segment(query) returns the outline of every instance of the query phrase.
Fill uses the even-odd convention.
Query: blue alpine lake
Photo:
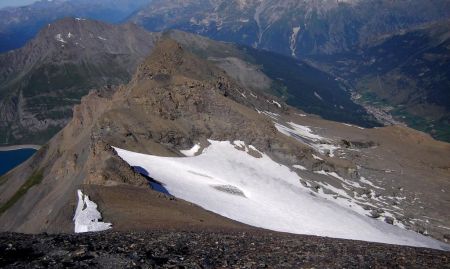
[[[33,155],[36,151],[35,149],[19,149],[15,150],[5,151],[0,151],[0,176],[4,175],[5,174],[25,161]]]

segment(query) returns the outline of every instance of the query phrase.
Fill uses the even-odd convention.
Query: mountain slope
[[[65,125],[72,115],[72,108],[91,89],[105,86],[110,87],[129,81],[139,61],[149,53],[158,35],[149,33],[131,24],[115,26],[95,21],[67,18],[45,27],[36,38],[31,41],[23,48],[0,55],[0,123],[0,141],[7,144],[22,143],[43,144]]]
[[[136,10],[149,2],[148,0],[100,0],[54,0],[52,1],[42,0],[28,6],[0,9],[0,52],[3,52],[21,47],[37,34],[40,29],[46,25],[60,19],[67,17],[78,17],[101,20],[107,22],[116,23],[120,22]]]
[[[124,162],[117,154],[126,159],[119,150],[114,151],[113,147],[159,156],[176,157],[193,154],[200,149],[207,153],[212,140],[229,145],[229,149],[237,154],[244,154],[241,159],[232,158],[230,162],[254,175],[258,169],[257,165],[248,167],[236,161],[250,160],[257,162],[270,159],[277,169],[281,169],[290,176],[279,180],[279,185],[290,178],[288,195],[304,194],[305,199],[314,201],[316,206],[327,205],[328,210],[342,213],[340,228],[347,232],[357,226],[366,232],[353,234],[351,238],[443,248],[447,245],[382,222],[386,221],[401,227],[412,229],[418,228],[422,204],[427,205],[428,215],[441,215],[430,226],[449,224],[448,205],[434,208],[433,203],[444,201],[444,193],[434,193],[435,188],[449,189],[446,151],[450,145],[434,141],[429,137],[406,128],[386,128],[371,130],[329,122],[313,116],[304,115],[292,108],[267,102],[274,97],[242,87],[222,70],[186,50],[177,42],[164,38],[140,67],[129,84],[118,88],[116,92],[90,93],[75,110],[73,120],[28,162],[5,176],[0,187],[2,210],[0,221],[2,229],[25,232],[66,231],[73,229],[72,219],[77,189],[81,189],[99,204],[105,222],[112,222],[115,229],[149,229],[156,226],[162,218],[178,227],[181,222],[171,221],[157,214],[159,206],[147,208],[142,216],[142,199],[129,189],[149,192],[147,184],[173,190],[164,175],[155,173],[157,168]],[[217,179],[195,167],[184,166],[185,172],[205,183]],[[410,155],[420,151],[423,158],[429,159],[436,168],[424,167],[421,161],[411,163]],[[235,188],[217,186],[217,197],[240,194]],[[396,166],[391,176],[386,174],[386,164],[404,167],[400,177]],[[394,157],[388,154],[398,148],[408,147],[411,151]],[[266,205],[263,209],[283,212],[283,199],[277,199],[280,204],[273,209]],[[184,216],[189,216],[189,208],[174,207]],[[401,183],[401,196],[389,197],[398,187]],[[301,202],[297,207],[290,202],[290,210],[303,211]],[[424,185],[422,174],[434,173]],[[444,230],[433,230],[434,237],[439,238]],[[419,190],[427,195],[418,197],[410,196]],[[373,178],[385,173],[381,184]],[[378,213],[377,220],[369,218],[370,212]],[[371,230],[383,239],[370,238]],[[244,195],[252,198],[255,193],[244,190]],[[185,173],[179,169],[172,169],[172,173],[180,172],[177,178]],[[261,189],[271,185],[270,181],[261,183]],[[304,121],[321,127],[306,127]],[[302,216],[317,221],[317,215]],[[219,227],[238,227],[226,225],[221,220]],[[324,229],[330,231],[329,224],[324,222]],[[115,193],[114,198],[107,198],[111,191]],[[135,226],[140,217],[142,224]],[[167,199],[166,195],[160,195],[160,199]],[[321,231],[319,235],[332,235]],[[190,192],[187,188],[178,192]],[[198,157],[185,159],[193,161]],[[433,192],[437,198],[430,198]]]

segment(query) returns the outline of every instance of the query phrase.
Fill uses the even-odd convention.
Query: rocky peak
[[[136,79],[148,78],[153,79],[156,81],[163,82],[177,75],[197,80],[208,80],[225,76],[225,72],[220,70],[210,63],[199,58],[186,49],[179,43],[173,39],[168,37],[163,37],[161,41],[159,41],[153,50],[152,54],[143,61],[136,74]]]
[[[164,39],[160,41],[154,49],[152,54],[142,63],[138,69],[137,74],[137,78],[141,78],[145,77],[149,78],[162,79],[167,76],[171,75],[182,67],[184,63],[185,57],[185,52],[181,45],[175,41],[171,39]]]
[[[0,115],[7,124],[0,126],[0,133],[10,133],[2,129],[10,123],[15,127],[9,127],[20,131],[10,135],[1,142],[6,143],[28,143],[22,139],[40,140],[34,143],[43,143],[49,139],[52,133],[47,133],[48,129],[60,130],[68,121],[71,116],[72,105],[78,103],[82,96],[86,95],[89,90],[109,85],[116,85],[129,82],[138,65],[150,52],[154,44],[160,35],[148,32],[132,24],[118,25],[112,25],[97,21],[86,20],[79,18],[65,18],[45,26],[36,37],[20,49],[0,54],[0,111],[7,111]],[[58,101],[50,102],[43,96],[50,96]],[[47,108],[42,111],[42,105]]]

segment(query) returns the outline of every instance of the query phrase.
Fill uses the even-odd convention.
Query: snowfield
[[[136,153],[117,148],[115,148],[120,157],[131,166],[145,168],[140,171],[148,171],[149,176],[162,183],[164,188],[172,195],[201,206],[206,209],[234,220],[254,226],[277,231],[368,241],[443,249],[450,249],[448,245],[432,239],[361,215],[354,212],[341,203],[326,199],[312,192],[300,183],[300,177],[291,169],[272,160],[265,154],[260,152],[262,157],[258,158],[251,156],[248,152],[256,148],[249,146],[242,147],[243,142],[231,143],[227,141],[210,141],[210,146],[204,149],[201,155],[193,157],[161,157]]]
[[[78,190],[77,195],[78,193],[78,203],[75,215],[73,219],[75,224],[75,233],[95,232],[107,230],[111,228],[112,224],[108,223],[101,222],[98,220],[102,219],[100,212],[97,209],[97,205],[90,200],[88,196],[83,194],[81,190]]]

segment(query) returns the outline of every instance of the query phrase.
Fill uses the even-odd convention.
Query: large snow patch
[[[221,215],[250,225],[278,231],[350,239],[443,249],[449,247],[445,244],[410,231],[403,230],[399,228],[358,214],[340,204],[325,199],[312,193],[309,189],[301,184],[299,176],[287,167],[274,161],[264,154],[259,158],[253,157],[247,153],[250,146],[244,151],[237,148],[238,146],[229,142],[209,141],[211,145],[203,150],[201,155],[193,157],[176,158],[172,157],[161,157],[136,153],[117,148],[115,149],[121,158],[134,167],[141,167],[148,171],[149,176],[162,183],[169,193],[177,197],[201,206],[206,209]]]

